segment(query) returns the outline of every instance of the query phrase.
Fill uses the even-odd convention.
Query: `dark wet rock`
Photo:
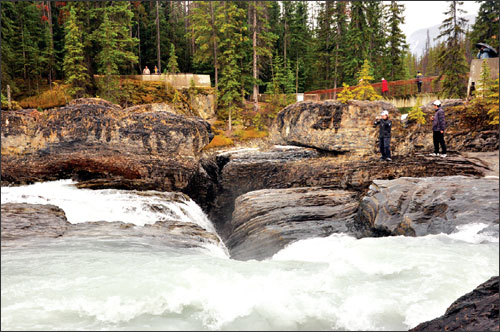
[[[305,148],[296,148],[292,149],[275,149],[270,151],[250,150],[232,153],[228,152],[217,156],[212,167],[218,167],[218,171],[214,171],[213,188],[215,200],[204,206],[205,211],[208,211],[210,219],[215,223],[220,234],[225,240],[231,233],[230,221],[234,208],[234,202],[237,197],[251,191],[263,189],[278,189],[304,187],[327,187],[331,189],[353,190],[361,193],[365,191],[374,179],[393,179],[406,176],[419,177],[458,175],[477,176],[482,176],[487,168],[482,164],[472,162],[457,154],[445,159],[423,155],[395,156],[392,162],[382,162],[377,159],[351,159],[346,155],[330,156]]]
[[[139,238],[153,240],[157,243],[167,247],[182,248],[190,248],[203,247],[207,244],[220,245],[220,241],[217,235],[204,229],[197,224],[172,220],[158,221],[152,224],[147,224],[143,226],[137,226],[133,224],[120,222],[106,222],[106,221],[72,224],[64,235],[65,238],[70,237],[84,238],[83,237],[120,239],[120,238],[135,239]]]
[[[253,191],[238,197],[235,202],[235,208],[231,222],[231,234],[226,243],[232,258],[241,260],[254,259],[264,259],[270,257],[288,244],[298,240],[316,237],[323,237],[336,233],[348,233],[348,224],[353,222],[358,205],[355,192],[325,189],[316,187],[306,188],[272,189]]]
[[[190,248],[203,247],[208,244],[220,246],[220,238],[214,233],[206,230],[197,224],[175,220],[164,220],[142,226],[117,221],[113,222],[102,221],[71,224],[67,221],[64,211],[58,207],[53,205],[18,203],[6,203],[1,206],[2,217],[1,232],[2,246],[8,246],[25,245],[30,239],[39,238],[53,238],[60,237],[64,238],[75,237],[82,238],[143,239],[152,240],[164,246],[179,248]],[[178,193],[160,193],[172,200],[178,200],[182,201],[186,199],[185,195]],[[147,195],[152,193],[145,192],[142,194]]]
[[[499,331],[499,277],[496,276],[483,283],[471,292],[466,294],[458,299],[448,308],[443,316],[437,318],[420,324],[409,331]]]
[[[170,191],[181,191],[188,186],[194,174],[198,172],[202,148],[208,144],[212,134],[209,123],[197,117],[188,117],[146,107],[134,109],[124,109],[101,99],[91,98],[75,100],[65,107],[40,112],[28,110],[2,112],[2,184],[21,184],[67,178],[79,179],[81,187],[90,188],[156,189]]]
[[[320,102],[305,101],[290,105],[279,112],[271,130],[271,137],[275,142],[310,147],[338,153],[349,153],[362,156],[373,155],[377,151],[375,142],[378,136],[378,129],[373,126],[374,119],[384,110],[389,111],[391,118],[399,119],[401,112],[391,104],[383,101],[351,101],[347,104],[332,100]],[[394,129],[394,138],[398,140],[397,129],[402,126],[399,121],[393,121]]]
[[[499,209],[498,203],[499,199],[499,179],[474,178],[459,176],[448,176],[446,177],[437,177],[415,178],[404,177],[393,180],[374,180],[367,194],[361,201],[357,220],[361,229],[366,229],[365,235],[377,234],[390,235],[423,236],[430,234],[444,233],[448,234],[456,231],[458,227],[465,224],[480,223],[493,226],[488,229],[490,233],[495,232],[496,224],[496,237],[498,237]]]
[[[12,240],[29,237],[42,237],[53,238],[62,236],[71,225],[67,220],[64,211],[58,207],[53,205],[30,204],[22,203],[6,203],[1,205],[1,237],[2,243],[8,240]]]

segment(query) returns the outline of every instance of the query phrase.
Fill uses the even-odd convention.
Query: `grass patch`
[[[232,139],[227,137],[223,135],[215,135],[211,142],[206,146],[205,145],[204,149],[207,149],[219,147],[230,146],[234,145],[234,143]]]
[[[45,91],[38,95],[32,96],[19,101],[19,105],[23,108],[38,108],[45,109],[62,106],[68,104],[66,103],[72,99],[65,91],[67,89],[67,85],[59,85],[54,82],[53,84],[53,88]]]

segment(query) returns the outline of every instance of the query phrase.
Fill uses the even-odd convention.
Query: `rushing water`
[[[186,249],[167,248],[155,243],[137,239],[65,238],[32,241],[29,246],[2,248],[1,279],[1,330],[110,330],[332,330],[404,330],[441,315],[454,300],[499,272],[499,254],[498,239],[477,233],[483,226],[473,224],[452,235],[435,235],[416,238],[408,237],[368,238],[359,240],[343,235],[297,241],[265,261],[235,261],[212,248]],[[90,191],[75,189],[69,180],[13,188],[2,188],[2,203],[11,201],[53,204],[62,207],[71,223],[94,220],[127,221],[141,225],[161,219],[163,213],[171,213],[211,230],[197,206],[186,203],[164,203],[159,197],[147,198],[131,191],[106,190]],[[149,207],[152,201],[170,207],[154,214]]]

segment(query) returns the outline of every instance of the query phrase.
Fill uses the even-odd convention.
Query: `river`
[[[420,237],[394,237],[357,239],[341,234],[299,241],[291,244],[265,261],[239,261],[230,259],[224,246],[209,244],[201,248],[182,248],[166,247],[150,239],[113,238],[105,235],[92,237],[62,237],[54,239],[34,239],[19,245],[2,245],[1,262],[1,330],[406,330],[424,321],[440,316],[452,302],[499,272],[499,240],[477,233],[485,225],[471,224],[454,234],[443,234]],[[215,232],[213,225],[193,201],[164,201],[162,194],[146,196],[135,191],[77,189],[69,179],[17,187],[1,187],[2,203],[21,202],[57,205],[65,211],[68,221],[74,223],[89,221],[122,221],[140,226],[170,217],[196,224],[211,232]]]

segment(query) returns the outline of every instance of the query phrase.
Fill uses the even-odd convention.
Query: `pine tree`
[[[236,115],[241,108],[243,98],[242,77],[242,73],[240,60],[242,59],[242,44],[248,40],[245,33],[247,28],[242,24],[245,16],[245,11],[237,6],[235,2],[224,2],[223,7],[223,11],[216,17],[223,22],[220,29],[221,35],[220,46],[222,50],[221,59],[221,78],[219,83],[220,93],[219,103],[228,114],[228,129],[232,132],[232,121],[233,115]]]
[[[384,21],[383,20],[384,10],[382,2],[376,1],[368,1],[366,4],[366,16],[368,28],[368,37],[369,35],[367,57],[369,62],[373,64],[373,67],[377,69],[374,79],[378,81],[383,77],[386,76],[384,72],[386,64],[385,57],[386,41]]]
[[[359,82],[358,86],[353,90],[354,99],[359,100],[370,100],[370,101],[383,99],[382,97],[376,93],[370,83],[373,79],[372,69],[368,60],[366,58],[362,67],[358,74]]]
[[[196,47],[194,54],[194,62],[199,66],[205,63],[212,63],[214,71],[215,86],[217,90],[219,84],[220,52],[220,45],[221,25],[224,17],[222,4],[218,1],[200,1],[197,7],[194,8],[189,17],[192,25],[192,29],[189,33],[189,36],[194,39]]]
[[[445,77],[442,84],[442,96],[449,98],[461,98],[465,97],[466,91],[466,77],[468,73],[468,66],[466,62],[463,46],[460,41],[460,37],[465,33],[464,28],[467,20],[458,15],[467,13],[458,6],[464,5],[462,1],[450,1],[450,7],[446,13],[447,17],[442,23],[440,27],[440,33],[436,39],[446,36],[445,47],[438,56],[438,64],[442,70],[441,75]]]
[[[476,43],[486,43],[498,50],[499,44],[498,35],[498,31],[500,6],[498,1],[480,1],[481,4],[478,12],[476,20],[472,28],[471,34],[471,38],[472,46]]]
[[[114,75],[120,74],[120,68],[129,68],[130,64],[135,64],[138,60],[136,55],[132,51],[135,47],[137,39],[130,36],[130,27],[133,14],[126,2],[113,2],[112,4],[101,9],[102,17],[102,21],[98,29],[94,32],[93,37],[96,42],[100,46],[100,50],[96,58],[98,66],[98,72],[105,75],[104,80],[101,84],[101,96],[106,98],[117,103],[119,92],[118,83]]]
[[[406,43],[406,38],[399,25],[404,24],[404,5],[398,4],[398,1],[392,1],[387,7],[388,12],[387,17],[388,35],[387,40],[388,44],[386,57],[387,61],[387,75],[392,80],[399,80],[404,78],[404,58],[408,47]]]
[[[343,103],[347,103],[347,101],[352,100],[354,99],[354,95],[351,90],[349,86],[349,85],[344,82],[342,91],[338,94],[337,100]]]
[[[82,40],[82,32],[77,23],[76,10],[72,5],[69,11],[69,16],[66,23],[65,48],[66,53],[64,58],[64,62],[63,66],[66,77],[66,83],[70,85],[69,93],[75,98],[79,98],[84,96],[86,89],[86,85],[89,79],[84,60],[84,48]]]
[[[168,73],[171,74],[175,74],[179,72],[177,60],[177,57],[175,53],[175,47],[173,43],[172,42],[169,57],[169,61],[167,66],[168,68]]]
[[[408,115],[408,119],[416,122],[417,124],[422,125],[426,123],[425,114],[422,109],[422,107],[421,96],[419,95],[416,102],[415,106],[409,111]]]
[[[490,89],[491,91],[491,86],[493,83],[493,81],[490,76],[490,69],[488,64],[486,60],[483,60],[482,63],[481,69],[480,76],[476,90],[476,96],[482,98],[486,96],[489,92]]]
[[[335,6],[334,15],[335,32],[334,39],[335,48],[333,53],[334,73],[334,83],[333,88],[336,89],[338,82],[342,82],[344,78],[344,72],[341,63],[340,59],[345,56],[344,48],[347,30],[346,2],[337,1]],[[334,92],[334,100],[336,97],[336,92]]]
[[[356,75],[362,67],[364,59],[366,59],[368,54],[368,46],[366,42],[369,38],[369,29],[366,21],[365,8],[365,2],[359,1],[352,1],[350,7],[350,20],[346,40],[346,53],[349,56],[343,57],[342,66],[345,72],[345,80],[347,83],[356,84]]]
[[[259,85],[262,84],[260,77],[260,73],[263,67],[263,61],[272,57],[272,46],[274,42],[278,37],[270,31],[268,16],[269,3],[264,1],[254,1],[249,4],[249,11],[251,14],[250,22],[251,20],[252,46],[252,60],[253,92],[252,92],[254,104],[254,110],[258,112],[258,103]]]
[[[490,88],[489,93],[486,98],[487,102],[488,115],[490,119],[490,120],[489,124],[498,126],[499,124],[499,79],[497,79],[491,84]]]
[[[17,90],[13,79],[15,75],[13,66],[16,56],[13,43],[14,37],[14,22],[12,18],[14,17],[14,6],[12,2],[0,2],[1,28],[1,67],[2,87],[2,91],[5,91],[7,83],[11,86],[11,91]]]

